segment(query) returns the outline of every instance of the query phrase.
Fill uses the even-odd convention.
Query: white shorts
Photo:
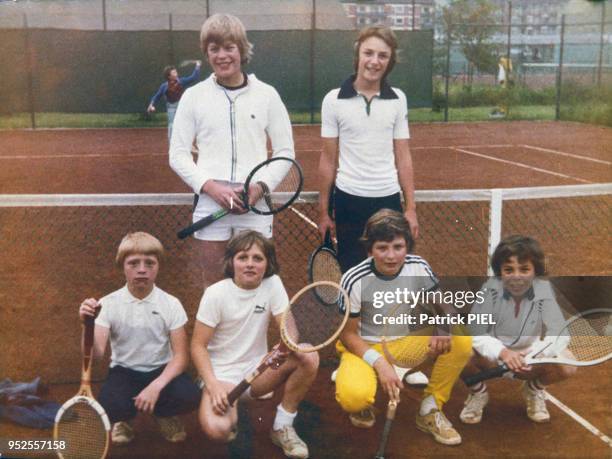
[[[195,232],[194,237],[199,240],[210,241],[227,241],[233,236],[244,230],[255,230],[259,232],[266,238],[272,238],[273,232],[273,215],[259,215],[253,212],[249,212],[244,214],[229,214],[217,221],[202,229]],[[220,206],[209,196],[205,194],[201,194],[193,217],[194,222],[206,217],[220,209]]]

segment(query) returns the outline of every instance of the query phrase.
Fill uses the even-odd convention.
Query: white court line
[[[465,145],[447,146],[449,145],[443,146],[426,146],[410,147],[411,150],[419,150],[438,149],[461,148],[512,148],[518,146],[513,144],[480,144],[476,145]]]
[[[549,400],[561,410],[590,432],[612,448],[612,439],[606,435],[594,426],[563,403],[549,393],[545,391],[546,398]]]
[[[169,153],[121,153],[117,154],[71,154],[49,155],[20,155],[0,156],[0,160],[31,159],[67,158],[99,158],[122,157],[137,157],[160,156],[167,156]]]
[[[316,229],[318,229],[318,225],[312,220],[307,216],[293,207],[294,206],[289,206],[289,209],[293,211],[295,213],[307,223]]]
[[[559,151],[545,148],[532,146],[524,144],[518,145],[525,148],[543,152],[548,153],[559,155],[587,161],[590,161],[610,166],[612,163],[607,161],[569,153]]]
[[[459,148],[453,147],[449,147],[453,150],[478,157],[500,162],[513,165],[514,166],[520,167],[547,174],[565,178],[585,183],[592,183],[594,182],[572,176],[555,172],[549,170],[543,169],[517,162],[494,157],[474,152]]]
[[[318,230],[318,225],[312,220],[307,216],[293,207],[294,206],[289,206],[290,211],[291,210],[295,213],[307,223],[313,227]],[[337,241],[335,237],[332,238],[333,242],[337,244]]]

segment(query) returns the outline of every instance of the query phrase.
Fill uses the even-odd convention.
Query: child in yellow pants
[[[372,216],[367,222],[362,239],[366,246],[369,258],[347,271],[342,279],[342,286],[349,293],[350,304],[341,306],[350,308],[350,317],[337,345],[341,360],[336,379],[336,399],[344,410],[350,413],[351,422],[358,427],[371,427],[375,421],[372,409],[378,382],[391,398],[403,385],[392,366],[383,356],[379,330],[372,326],[371,308],[365,307],[367,285],[374,277],[378,281],[392,281],[402,275],[415,291],[429,291],[437,289],[438,281],[426,261],[419,257],[408,254],[413,244],[409,226],[400,212],[383,209]],[[436,441],[448,445],[455,445],[461,443],[461,437],[442,412],[442,407],[448,400],[454,385],[471,355],[472,343],[470,336],[437,335],[432,327],[421,329],[418,334],[401,338],[401,345],[418,355],[427,354],[435,359],[433,369],[416,421],[418,429],[433,435]]]

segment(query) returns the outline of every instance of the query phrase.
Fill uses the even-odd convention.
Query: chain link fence
[[[88,296],[98,298],[121,287],[124,282],[123,273],[113,264],[118,243],[128,231],[147,231],[159,238],[166,250],[157,284],[181,300],[189,316],[188,330],[190,334],[202,293],[202,278],[193,239],[179,240],[175,233],[190,221],[192,194],[174,195],[0,195],[0,250],[4,257],[0,269],[0,321],[5,325],[0,340],[0,366],[15,379],[28,379],[39,375],[53,382],[78,380],[78,365],[74,365],[74,374],[66,373],[66,365],[55,365],[49,356],[79,355],[78,303]],[[415,252],[425,258],[439,276],[486,276],[488,257],[500,237],[515,233],[527,234],[539,240],[545,251],[550,275],[611,275],[612,267],[609,257],[611,252],[612,190],[609,185],[599,185],[544,188],[545,194],[527,190],[501,190],[503,206],[497,212],[489,190],[417,191],[416,197],[422,236],[417,242]],[[307,259],[320,242],[315,223],[318,218],[317,193],[304,193],[294,207],[275,216],[274,237],[281,268],[280,274],[290,296],[307,284]],[[323,356],[326,362],[333,361],[333,349],[329,348]],[[28,364],[24,365],[20,349],[28,349]]]

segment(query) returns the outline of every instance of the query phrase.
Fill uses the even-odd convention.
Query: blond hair
[[[391,50],[391,54],[388,66],[383,77],[384,78],[391,72],[398,59],[397,57],[398,51],[398,42],[395,33],[389,27],[381,26],[371,26],[361,30],[357,39],[354,44],[354,67],[356,74],[358,70],[360,48],[363,42],[369,38],[376,37],[382,40]]]
[[[128,233],[122,240],[118,248],[115,261],[118,266],[123,266],[126,257],[130,255],[137,254],[154,255],[160,262],[164,252],[163,246],[159,240],[153,236],[145,232],[134,232],[132,233]]]
[[[253,45],[248,41],[245,28],[241,21],[237,17],[227,14],[214,14],[203,23],[200,33],[200,47],[205,57],[207,57],[207,48],[210,43],[214,43],[221,46],[227,42],[234,42],[238,47],[240,52],[242,65],[250,62],[253,54]]]

